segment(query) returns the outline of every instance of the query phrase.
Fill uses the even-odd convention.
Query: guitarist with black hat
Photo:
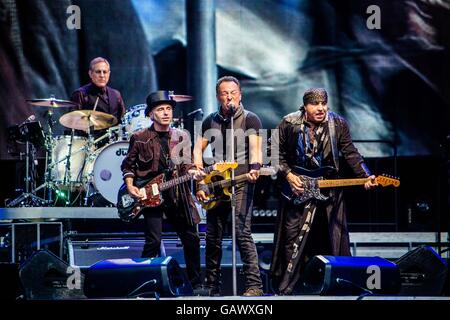
[[[190,162],[190,138],[187,132],[169,126],[173,119],[173,108],[177,105],[170,91],[157,91],[150,94],[146,101],[147,105],[145,116],[150,117],[153,122],[149,128],[145,128],[131,135],[128,153],[121,166],[126,187],[129,195],[138,199],[146,196],[142,194],[142,181],[149,181],[162,173],[166,173],[166,179],[173,178],[173,173],[177,172],[178,176],[189,174],[196,180],[203,179],[205,175],[202,170],[197,170]],[[156,207],[147,207],[142,210],[145,222],[145,244],[142,254],[143,258],[159,256],[161,240],[163,215],[165,215],[176,231],[183,245],[187,272],[192,285],[194,289],[200,287],[201,283],[200,272],[200,241],[196,226],[201,221],[194,203],[187,182],[176,186],[162,193],[163,203]]]

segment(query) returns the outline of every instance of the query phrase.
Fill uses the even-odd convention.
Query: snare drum
[[[74,136],[72,141],[73,137],[65,135],[67,136],[58,136],[54,138],[53,145],[52,156],[51,173],[52,181],[61,188],[64,187],[82,187],[82,173],[87,153],[85,146],[87,145],[87,139],[84,137]],[[69,147],[71,140],[72,142],[71,153],[70,157],[68,157],[69,153]]]
[[[147,106],[146,104],[140,104],[132,107],[126,112],[123,118],[123,124],[125,125],[125,129],[129,136],[135,132],[144,128],[150,127],[153,121],[149,117],[145,117],[145,110]]]
[[[114,204],[117,204],[117,195],[120,187],[123,183],[123,179],[122,175],[121,166],[123,160],[126,156],[128,151],[129,142],[125,141],[118,141],[105,146],[102,148],[96,151],[94,157],[90,157],[86,163],[84,176],[86,176],[96,189],[105,199]]]

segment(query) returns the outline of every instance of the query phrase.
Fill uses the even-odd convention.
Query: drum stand
[[[52,192],[56,191],[57,189],[52,180],[51,171],[52,167],[53,139],[53,135],[52,130],[54,122],[52,118],[53,113],[52,109],[48,109],[46,113],[47,117],[48,117],[47,122],[47,134],[45,137],[46,159],[45,162],[45,170],[44,183],[42,184],[35,190],[36,192],[43,188],[44,188],[44,199],[47,198],[46,201],[47,204],[53,204],[53,196]]]
[[[84,190],[85,188],[84,206],[89,206],[88,200],[96,193],[90,194],[91,190],[91,178],[89,174],[88,175],[88,176],[82,178],[85,180],[85,185]],[[87,153],[87,154],[84,161],[84,166],[85,166],[88,159],[91,155],[92,148],[98,140],[94,141],[93,135],[91,133],[91,128],[92,127],[88,126],[87,134],[88,134]],[[103,139],[103,136],[100,138]],[[90,124],[90,120],[89,118],[89,122]]]
[[[30,173],[34,174],[35,170],[35,148],[27,139],[26,144],[26,166],[25,187],[25,192],[17,198],[8,203],[5,207],[14,207],[18,206],[25,207],[33,207],[44,206],[48,203],[46,200],[35,195],[36,190],[32,190],[30,183],[34,184],[34,180]],[[31,165],[31,170],[29,169]]]

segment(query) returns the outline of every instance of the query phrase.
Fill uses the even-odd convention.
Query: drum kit
[[[150,126],[152,122],[144,113],[147,104],[139,104],[128,109],[123,116],[120,123],[115,116],[103,112],[92,110],[76,110],[65,113],[59,119],[59,123],[66,128],[71,129],[71,135],[53,135],[53,126],[55,122],[52,118],[54,110],[62,108],[79,108],[75,102],[51,98],[27,100],[28,103],[37,108],[46,108],[46,113],[48,117],[47,130],[45,134],[38,122],[43,138],[46,157],[46,162],[44,183],[36,188],[29,188],[28,183],[32,178],[28,177],[28,160],[26,165],[27,171],[26,176],[26,192],[16,199],[7,204],[8,207],[19,206],[31,206],[56,205],[62,201],[63,205],[97,206],[93,199],[100,199],[100,205],[112,206],[116,204],[118,191],[123,182],[121,164],[128,152],[129,138],[134,132]],[[173,99],[179,102],[192,100],[192,96],[180,95],[172,95]],[[36,192],[44,188],[44,198],[37,197]],[[94,132],[99,130],[104,134],[94,139]],[[182,120],[174,118],[174,123],[182,124]],[[84,131],[84,135],[77,135],[75,130]],[[84,192],[84,197],[79,196]],[[34,165],[34,159],[30,160]]]

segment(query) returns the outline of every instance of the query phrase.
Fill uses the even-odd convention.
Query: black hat
[[[147,106],[145,110],[145,116],[146,116],[150,113],[153,108],[161,104],[169,104],[173,107],[177,106],[176,105],[176,101],[173,98],[173,92],[171,91],[164,91],[160,90],[160,91],[153,92],[148,95],[146,101]]]

